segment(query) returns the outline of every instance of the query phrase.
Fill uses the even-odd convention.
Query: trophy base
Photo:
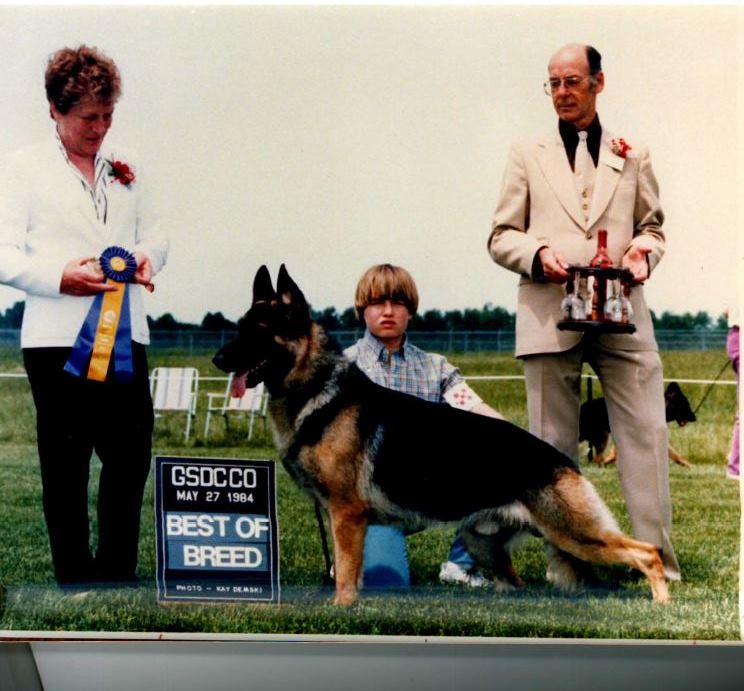
[[[636,331],[635,325],[630,323],[622,323],[607,321],[579,320],[564,320],[557,323],[558,330],[578,331],[580,332],[601,334],[605,333],[620,334],[630,334]]]

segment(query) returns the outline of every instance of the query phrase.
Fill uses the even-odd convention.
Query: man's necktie
[[[575,154],[574,169],[576,180],[576,184],[581,200],[582,209],[585,217],[588,217],[592,187],[593,162],[588,150],[587,143],[587,131],[578,131],[579,140]]]
[[[587,145],[587,131],[579,131],[578,134],[579,139],[575,155],[574,171],[578,179],[584,180],[588,180],[588,174],[593,166],[593,162],[589,153]]]

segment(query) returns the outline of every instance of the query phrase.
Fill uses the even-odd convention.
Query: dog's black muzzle
[[[226,358],[222,350],[219,350],[216,354],[212,359],[212,363],[220,370],[227,373],[231,371],[226,362]]]

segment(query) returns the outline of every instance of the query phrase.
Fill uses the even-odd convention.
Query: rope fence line
[[[663,382],[668,383],[675,382],[679,384],[694,384],[707,385],[714,384],[731,385],[736,386],[736,380],[719,380],[697,379],[663,378]],[[464,375],[465,379],[471,381],[523,380],[525,375]],[[600,381],[596,374],[581,374],[582,379],[590,379],[594,381]]]
[[[500,329],[479,330],[473,329],[413,330],[410,334],[416,345],[424,350],[436,352],[480,353],[487,352],[513,353],[515,346],[515,333],[513,329],[505,327]],[[177,329],[171,330],[151,329],[150,351],[180,351],[190,357],[199,354],[213,353],[234,337],[235,329],[211,331],[200,329]],[[728,330],[724,328],[670,329],[656,328],[654,332],[659,349],[663,351],[696,351],[725,350]],[[325,332],[343,348],[354,343],[364,334],[364,328],[329,329]],[[20,349],[20,329],[0,328],[0,351]]]

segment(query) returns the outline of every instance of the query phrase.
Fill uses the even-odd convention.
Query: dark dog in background
[[[584,401],[580,408],[579,429],[579,441],[587,441],[589,445],[588,460],[600,465],[611,464],[617,460],[617,452],[614,446],[609,453],[605,455],[611,432],[607,408],[604,396]],[[667,387],[665,393],[666,417],[667,422],[675,421],[680,426],[684,426],[689,422],[696,422],[696,417],[684,393],[676,382],[671,382]],[[691,467],[690,463],[685,459],[670,445],[669,450],[669,458],[683,467]]]
[[[548,579],[569,591],[578,584],[577,562],[620,563],[641,570],[649,580],[655,602],[667,602],[668,592],[658,548],[624,535],[589,481],[583,477],[576,463],[547,443],[508,422],[433,403],[373,384],[357,366],[329,347],[323,329],[311,319],[309,304],[282,264],[275,291],[265,265],[255,275],[252,306],[238,323],[238,334],[217,353],[213,360],[217,368],[243,378],[248,388],[264,381],[270,395],[269,409],[275,442],[284,466],[294,481],[323,504],[329,514],[333,538],[337,603],[349,605],[357,598],[367,522],[387,523],[414,530],[431,525],[458,524],[469,552],[500,584],[520,585],[508,552],[508,544],[519,531],[535,527],[549,543]]]

